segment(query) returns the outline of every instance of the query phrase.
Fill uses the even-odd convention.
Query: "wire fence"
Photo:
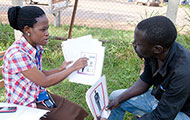
[[[149,6],[141,4],[135,4],[138,2],[131,0],[79,0],[78,3],[74,25],[93,27],[104,28],[116,29],[123,30],[133,30],[137,23],[143,19],[153,16],[158,15],[164,15],[165,17],[167,10],[167,2],[158,6]],[[178,31],[183,32],[189,31],[190,29],[190,14],[189,16],[190,10],[190,6],[188,5],[187,5],[182,6],[181,4],[179,8],[178,6],[178,11],[176,21],[176,25],[178,29]],[[60,22],[61,26],[69,26],[71,22],[72,12],[73,14],[73,9],[75,4],[75,0],[69,0],[68,7],[65,9],[61,10],[60,15]],[[29,5],[36,5],[40,7],[45,11],[52,26],[55,24],[55,14],[53,14],[50,10],[50,6],[48,6],[48,2],[46,5],[45,0],[40,0],[44,2],[45,3],[42,3],[34,4],[35,2],[32,4],[29,4],[30,2],[27,0],[23,0],[23,6]],[[7,12],[9,7],[12,6],[11,0],[0,0],[0,22],[4,24],[8,24],[7,16]],[[63,34],[59,34],[56,30],[51,33],[55,36],[60,36]],[[64,32],[68,32],[68,30],[63,27],[62,27]],[[27,1],[28,5],[26,2]]]

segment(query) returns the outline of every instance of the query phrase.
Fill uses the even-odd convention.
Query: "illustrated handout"
[[[88,65],[85,67],[79,70],[72,73],[68,76],[70,82],[80,83],[83,84],[88,85],[92,85],[97,81],[98,81],[101,76],[102,72],[103,65],[104,59],[105,47],[102,46],[102,42],[98,41],[97,39],[93,39],[91,35],[87,35],[82,37],[70,39],[62,42],[62,49],[64,57],[66,61],[72,61],[74,62],[67,67],[69,67],[77,60],[82,57],[87,57],[88,59]]]
[[[106,80],[105,76],[104,76],[100,78],[96,83],[91,86],[91,88],[87,91],[86,96],[86,101],[89,108],[92,114],[96,120],[97,120],[97,117],[100,116],[103,118],[108,118],[108,117],[110,114],[110,110],[106,111],[105,109],[108,104],[108,97],[106,84]]]
[[[95,70],[97,58],[97,54],[95,53],[90,53],[82,52],[81,55],[81,57],[87,57],[88,59],[88,66],[87,66],[83,68],[78,71],[79,74],[94,75],[95,74]]]

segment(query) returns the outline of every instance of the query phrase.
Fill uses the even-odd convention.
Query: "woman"
[[[13,43],[8,49],[4,57],[3,70],[3,75],[5,84],[6,92],[6,98],[8,103],[11,103],[50,110],[46,117],[41,119],[50,120],[82,120],[88,115],[86,111],[81,107],[76,104],[69,101],[64,98],[47,92],[46,88],[57,84],[66,78],[70,74],[74,71],[81,69],[87,65],[87,58],[81,58],[76,61],[71,67],[67,68],[65,67],[72,62],[68,62],[64,61],[60,67],[56,69],[50,70],[48,71],[42,70],[42,57],[43,50],[42,46],[46,45],[48,42],[49,33],[48,35],[48,20],[44,12],[41,8],[34,6],[26,6],[22,8],[18,6],[9,8],[8,13],[8,19],[11,27],[22,32],[23,36],[18,40]]]

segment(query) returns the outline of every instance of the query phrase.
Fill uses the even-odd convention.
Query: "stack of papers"
[[[89,108],[91,112],[95,119],[96,120],[97,120],[97,117],[106,118],[108,118],[111,112],[110,110],[105,110],[105,109],[108,104],[108,95],[107,91],[106,80],[105,76],[104,76],[100,78],[96,83],[92,85],[90,89],[86,92],[86,101]]]
[[[67,41],[63,41],[62,44],[62,49],[64,57],[66,61],[72,61],[74,62],[67,67],[70,67],[76,61],[80,58],[83,57],[87,57],[88,59],[88,65],[78,71],[73,72],[73,73],[68,76],[70,82],[80,83],[83,84],[88,85],[92,85],[97,81],[98,81],[101,76],[103,64],[104,59],[105,47],[102,46],[102,42],[98,41],[97,39],[93,39],[91,35],[86,35],[88,36],[78,37],[80,38],[68,39]]]

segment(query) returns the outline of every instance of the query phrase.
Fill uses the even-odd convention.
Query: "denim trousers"
[[[108,119],[109,120],[123,120],[126,111],[127,111],[135,115],[142,116],[144,114],[152,112],[157,106],[158,105],[158,101],[155,97],[151,95],[151,90],[148,90],[147,92],[143,94],[136,97],[130,98],[132,99],[127,100],[120,104],[120,106],[116,108],[111,110],[111,114]],[[185,114],[183,112],[179,112],[174,120],[190,120],[190,118]],[[110,100],[115,98],[125,91],[127,89],[121,89],[119,90],[113,91],[110,96]]]

